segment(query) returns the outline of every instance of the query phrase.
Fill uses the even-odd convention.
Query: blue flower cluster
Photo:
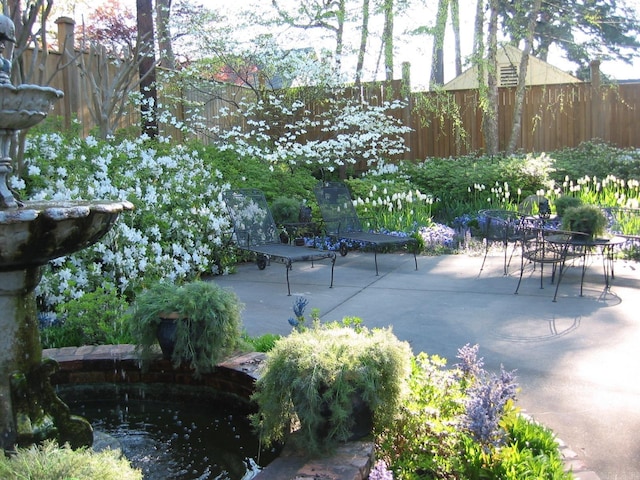
[[[471,224],[477,222],[477,214],[465,214],[454,218],[452,225],[453,228],[459,231],[464,231],[470,228]]]
[[[517,388],[514,372],[508,372],[501,368],[500,374],[485,374],[477,378],[475,383],[469,388],[464,423],[467,429],[478,442],[486,446],[492,445],[497,446],[501,444],[504,437],[504,432],[500,426],[500,422],[507,402],[515,399]]]
[[[306,298],[302,297],[297,297],[295,301],[294,300],[293,309],[294,315],[299,318],[304,316],[304,312],[308,304],[308,300]]]
[[[456,240],[457,234],[454,229],[445,225],[437,223],[429,227],[422,227],[419,231],[420,236],[423,238],[426,246],[431,247],[443,246],[449,248],[456,248]]]
[[[304,329],[305,318],[304,313],[306,308],[308,304],[308,300],[303,297],[298,297],[294,300],[293,307],[293,312],[295,316],[288,319],[289,324],[296,329],[300,330]]]
[[[456,358],[461,359],[461,362],[455,365],[461,372],[464,377],[477,377],[483,371],[484,361],[482,357],[478,358],[479,345],[474,345],[466,344],[466,345],[458,349],[458,354]]]

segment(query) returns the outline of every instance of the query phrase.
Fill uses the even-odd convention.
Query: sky
[[[427,36],[415,37],[404,33],[409,30],[427,22],[434,22],[436,0],[431,0],[424,9],[411,11],[404,15],[396,17],[394,29],[396,34],[395,45],[397,62],[394,69],[394,78],[400,78],[402,62],[411,62],[411,83],[414,90],[427,89],[430,71],[431,39]],[[472,46],[473,20],[475,13],[475,0],[460,0],[461,14],[462,53],[463,57],[470,55]],[[600,70],[603,74],[617,80],[640,79],[640,59],[636,59],[631,65],[621,62],[602,61]],[[219,9],[232,16],[239,8],[247,7],[252,4],[257,5],[256,12],[260,10],[268,0],[240,0],[235,2],[227,0],[192,0],[196,3],[215,9]],[[445,83],[455,77],[454,55],[452,30],[449,24],[445,40]],[[88,12],[98,4],[107,2],[111,0],[68,0],[59,2],[75,6],[68,14],[78,20],[82,13]],[[367,80],[376,74],[378,79],[385,77],[381,66],[376,69],[375,65],[380,49],[380,39],[372,38],[368,47],[369,51],[373,52],[365,66],[371,76]],[[334,48],[332,43],[324,41],[316,35],[308,34],[289,41],[295,43],[296,47],[317,47],[323,44],[330,48]],[[575,72],[576,65],[563,59],[559,52],[551,52],[547,62],[570,73]],[[135,13],[135,0],[119,0],[121,5],[126,5]],[[634,7],[640,16],[640,0],[627,0],[627,4]],[[350,37],[354,44],[359,41],[358,32],[354,32]],[[381,27],[372,25],[371,29],[381,31]],[[284,3],[298,0],[279,0]],[[355,66],[355,56],[350,62]]]

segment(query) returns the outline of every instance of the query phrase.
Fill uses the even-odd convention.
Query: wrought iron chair
[[[544,269],[545,265],[551,266],[551,284],[555,283],[555,290],[553,298],[554,303],[557,299],[558,290],[567,266],[567,261],[581,260],[582,264],[580,288],[580,296],[583,296],[583,287],[586,264],[586,256],[589,246],[589,236],[583,233],[558,230],[549,230],[527,222],[523,222],[520,229],[520,241],[522,249],[520,274],[515,294],[518,294],[526,266],[533,263],[534,269],[540,266],[540,289],[544,288]]]
[[[508,275],[508,270],[513,253],[513,249],[508,255],[509,244],[513,244],[515,249],[516,243],[521,240],[520,226],[522,225],[524,217],[520,213],[508,210],[492,209],[488,209],[479,211],[478,220],[480,229],[485,246],[484,258],[478,276],[482,273],[490,247],[496,243],[502,244],[504,252],[504,266],[503,264],[504,275]]]
[[[256,189],[242,189],[238,190],[228,190],[223,193],[223,198],[234,227],[234,236],[238,248],[255,254],[257,258],[257,266],[261,271],[272,261],[285,264],[288,295],[291,295],[289,275],[293,263],[303,261],[309,261],[313,264],[315,260],[329,259],[331,263],[331,280],[330,287],[333,287],[333,275],[336,256],[335,252],[300,246],[296,246],[282,243],[279,237],[277,228],[263,193]]]

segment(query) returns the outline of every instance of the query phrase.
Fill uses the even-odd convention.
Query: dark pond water
[[[186,480],[247,480],[252,478],[278,455],[279,451],[262,449],[248,421],[246,405],[234,405],[227,401],[205,401],[200,397],[191,398],[183,393],[180,397],[169,401],[161,400],[155,395],[118,389],[115,394],[104,395],[102,391],[90,396],[86,391],[76,399],[71,391],[60,395],[75,414],[81,415],[91,422],[100,439],[107,433],[134,466],[142,470],[145,480],[163,480],[167,479]]]

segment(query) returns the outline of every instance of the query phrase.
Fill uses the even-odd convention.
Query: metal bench
[[[347,242],[355,242],[372,247],[374,251],[374,259],[377,276],[378,274],[377,254],[379,249],[391,247],[397,248],[410,246],[414,257],[415,269],[418,269],[416,254],[417,246],[416,239],[409,237],[403,237],[381,233],[365,232],[358,217],[349,191],[346,185],[340,182],[323,182],[315,186],[314,191],[323,219],[324,228],[327,235],[340,242],[340,252],[343,257],[349,252]]]

